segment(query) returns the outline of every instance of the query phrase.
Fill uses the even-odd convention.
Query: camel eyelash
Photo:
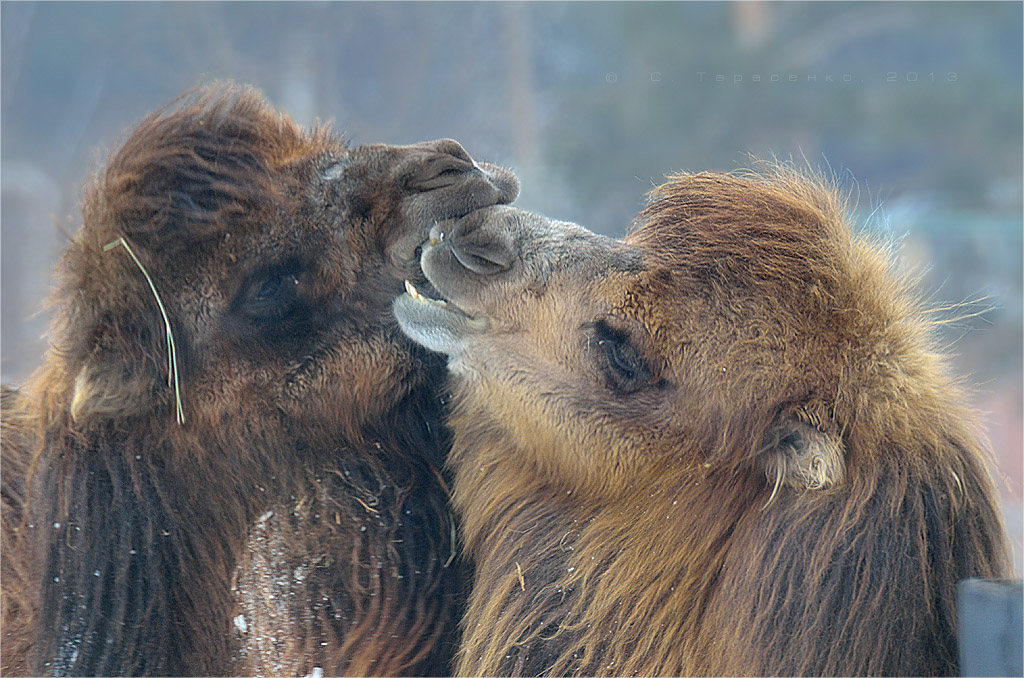
[[[613,327],[602,320],[589,325],[592,335],[591,344],[596,346],[604,364],[604,371],[611,388],[622,395],[632,394],[651,383],[653,374],[643,357],[642,353],[632,342],[628,333]]]

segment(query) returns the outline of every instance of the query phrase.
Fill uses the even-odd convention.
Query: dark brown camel
[[[475,163],[457,142],[446,140],[406,146],[348,146],[324,128],[306,132],[273,110],[252,90],[218,86],[189,95],[141,122],[87,189],[83,223],[59,265],[50,350],[38,372],[17,392],[5,391],[3,405],[3,673],[102,675],[220,675],[232,673],[445,674],[461,594],[441,464],[447,448],[435,390],[444,366],[399,333],[389,310],[406,277],[417,276],[417,249],[433,223],[515,198],[519,184],[507,170]]]

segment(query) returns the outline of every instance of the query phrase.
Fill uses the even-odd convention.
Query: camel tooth
[[[448,305],[446,301],[431,299],[421,294],[409,280],[404,280],[406,290],[411,297],[417,301],[429,303],[439,307],[447,309]]]
[[[420,300],[425,299],[423,297],[409,280],[405,280],[405,287],[408,294],[415,299]]]

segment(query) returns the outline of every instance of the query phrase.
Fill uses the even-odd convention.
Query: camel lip
[[[412,283],[406,281],[406,292],[398,297],[393,304],[393,312],[400,326],[407,336],[428,349],[450,355],[460,354],[468,338],[482,333],[490,327],[490,320],[484,316],[472,316],[448,301],[428,297],[419,292]]]

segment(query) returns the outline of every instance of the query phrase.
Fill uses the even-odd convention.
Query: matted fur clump
[[[964,577],[1004,577],[1010,573],[1005,535],[987,465],[987,441],[930,333],[931,322],[911,286],[893,268],[890,250],[852,232],[843,198],[825,182],[780,167],[757,174],[679,174],[655,190],[628,237],[620,241],[508,207],[492,207],[442,225],[422,254],[422,269],[447,304],[407,294],[395,302],[402,329],[426,347],[446,353],[453,378],[454,500],[475,576],[458,668],[461,675],[918,675],[957,674],[955,584]]]
[[[519,186],[511,173],[475,162],[456,141],[444,140],[407,146],[347,146],[327,129],[303,130],[249,89],[218,85],[190,94],[141,122],[87,189],[82,224],[58,267],[50,353],[22,389],[3,391],[3,674],[151,675],[300,674],[430,674],[447,672],[461,588],[441,467],[447,447],[434,388],[443,366],[400,334],[389,312],[404,278],[419,279],[416,252],[432,223],[514,198]]]

